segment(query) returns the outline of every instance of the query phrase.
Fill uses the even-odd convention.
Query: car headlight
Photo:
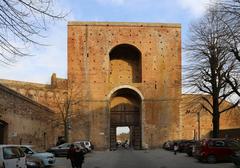
[[[34,162],[32,161],[28,161],[25,163],[29,166],[36,166],[38,165]]]

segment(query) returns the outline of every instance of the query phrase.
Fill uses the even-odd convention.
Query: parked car
[[[174,141],[167,141],[163,144],[163,148],[167,150],[173,150],[173,147]]]
[[[19,147],[12,145],[0,145],[0,167],[3,168],[26,168],[26,157],[24,153]]]
[[[68,151],[72,143],[64,143],[64,144],[54,147],[48,149],[47,152],[49,152],[53,154],[57,157],[58,156],[67,156]],[[75,147],[78,147],[82,149],[84,153],[88,153],[87,152],[80,144],[73,143]]]
[[[73,143],[76,144],[77,144],[86,149],[87,149],[88,152],[91,152],[93,150],[93,146],[90,141],[77,141]]]
[[[170,150],[170,147],[171,141],[166,141],[165,143],[164,141],[162,148],[166,150]]]
[[[195,151],[195,147],[198,142],[199,141],[192,140],[190,141],[188,141],[185,145],[183,151],[185,153],[189,156],[193,156],[193,154]]]
[[[233,145],[234,143],[234,142],[229,140],[223,139],[215,139],[211,138],[213,139],[205,139],[200,142],[196,147],[196,151],[195,156],[199,161],[202,161],[210,163],[215,163],[218,161],[227,161],[231,160],[231,157],[235,155],[236,150],[240,150]]]
[[[236,168],[240,168],[240,154],[236,154],[238,155],[233,155],[231,158],[232,161],[236,167]]]
[[[65,143],[63,144],[62,144],[58,146],[53,147],[48,149],[47,152],[54,154],[56,157],[59,156],[67,156],[67,153],[70,147],[71,143]]]
[[[178,142],[177,140],[178,148],[178,152],[185,152],[186,148],[186,147],[191,140],[179,140]]]
[[[54,165],[56,160],[54,154],[47,152],[38,152],[32,148],[34,147],[30,145],[20,145],[20,147],[24,152],[27,156],[29,156],[39,159],[43,162],[44,166],[49,166]]]
[[[27,156],[26,158],[26,162],[27,168],[44,168],[45,167],[43,161],[41,159],[33,157],[34,156]]]

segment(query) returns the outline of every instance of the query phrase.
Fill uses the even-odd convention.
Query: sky
[[[50,77],[52,73],[56,73],[58,77],[65,78],[67,77],[67,21],[100,21],[123,22],[148,22],[171,23],[180,23],[182,26],[182,43],[184,43],[187,39],[189,23],[193,22],[203,15],[207,6],[208,6],[209,0],[70,0],[55,0],[56,9],[61,9],[68,12],[68,14],[65,20],[55,22],[54,24],[50,24],[48,31],[43,33],[47,35],[47,37],[41,40],[48,46],[33,46],[29,49],[34,56],[23,57],[17,60],[17,62],[10,66],[0,65],[0,79],[16,80],[40,83],[50,83]],[[184,54],[183,59],[184,61]]]

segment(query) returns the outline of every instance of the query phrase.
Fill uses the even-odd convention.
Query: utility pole
[[[198,130],[198,139],[199,141],[201,137],[200,134],[201,136],[200,131],[200,123],[201,125],[200,120],[200,112],[197,112],[197,116]]]

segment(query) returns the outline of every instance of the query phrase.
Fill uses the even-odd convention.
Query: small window
[[[223,141],[215,141],[215,146],[218,147],[224,147],[225,146],[225,142]]]
[[[24,147],[20,147],[22,151],[26,154],[33,154],[33,152],[28,148]]]

